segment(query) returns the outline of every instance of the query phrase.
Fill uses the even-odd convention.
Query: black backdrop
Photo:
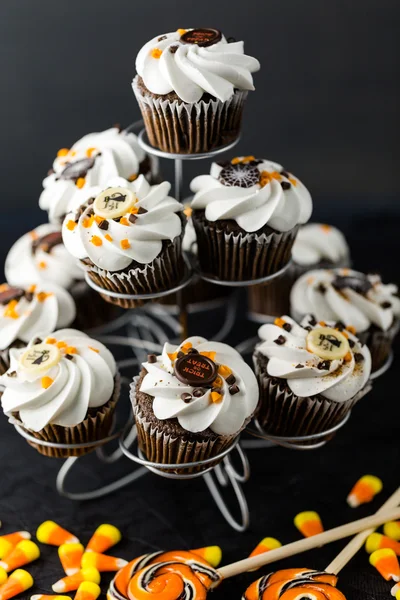
[[[73,0],[63,3],[46,0],[2,0],[0,7],[0,67],[1,79],[0,112],[2,119],[1,170],[3,197],[1,220],[0,253],[2,258],[16,237],[46,218],[37,206],[42,180],[58,148],[69,145],[86,132],[100,130],[116,122],[126,125],[140,117],[130,86],[136,52],[146,40],[158,33],[189,26],[215,26],[245,42],[246,51],[260,59],[263,69],[255,75],[256,92],[249,95],[240,152],[263,155],[282,163],[299,175],[312,191],[314,199],[314,219],[324,219],[340,226],[349,238],[355,265],[363,270],[380,270],[388,280],[398,280],[399,232],[398,184],[398,45],[399,5],[397,0],[331,1],[272,0],[247,3],[236,0],[201,1]],[[263,536],[272,535],[287,543],[297,536],[291,521],[295,513],[306,508],[320,511],[327,528],[371,512],[398,484],[400,458],[397,360],[390,373],[376,383],[374,390],[354,412],[351,422],[336,439],[319,452],[303,453],[280,449],[250,452],[253,475],[246,489],[252,515],[251,529],[244,535],[236,534],[222,521],[199,481],[175,484],[150,475],[138,484],[98,502],[76,503],[57,497],[53,483],[60,463],[39,457],[0,416],[0,516],[5,532],[25,528],[32,531],[45,518],[57,519],[86,540],[94,526],[108,520],[122,527],[126,539],[115,553],[126,558],[157,548],[195,547],[218,542],[224,547],[226,562],[243,557]],[[341,587],[349,600],[380,600],[388,597],[389,585],[373,572],[363,550],[343,572]],[[352,512],[343,501],[355,480],[368,471],[384,478],[385,492],[371,505]],[[86,458],[77,472],[74,483],[95,485],[131,468],[127,463],[110,471],[97,465],[94,458]],[[46,560],[31,568],[42,592],[50,592],[49,584],[61,575],[55,551],[42,548]],[[339,544],[284,563],[284,567],[308,564],[322,569],[344,544]],[[250,576],[226,584],[214,597],[235,599],[251,580]],[[242,315],[232,337],[233,344],[250,333]],[[186,182],[200,168],[209,168],[197,162],[186,171]],[[171,175],[169,165],[162,165],[167,178]],[[194,333],[200,322],[192,321],[191,328]]]

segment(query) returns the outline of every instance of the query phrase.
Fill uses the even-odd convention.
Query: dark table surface
[[[389,372],[375,382],[372,392],[356,407],[349,422],[330,443],[317,451],[301,452],[277,447],[247,451],[251,466],[251,480],[244,486],[251,514],[251,525],[245,533],[236,533],[224,521],[210,497],[202,480],[170,481],[150,473],[125,489],[96,501],[74,502],[59,496],[55,489],[55,480],[62,461],[42,457],[19,436],[2,414],[0,418],[0,518],[3,524],[0,534],[22,529],[34,532],[42,520],[55,520],[73,532],[85,543],[99,523],[111,522],[123,531],[123,541],[109,552],[127,559],[158,549],[194,548],[215,544],[222,546],[225,564],[246,556],[264,536],[273,536],[285,543],[301,538],[293,524],[293,517],[302,510],[315,510],[320,513],[326,529],[374,513],[399,484],[400,462],[398,380],[399,359],[395,357],[394,363]],[[387,281],[398,281],[399,231],[399,214],[379,213],[364,217],[361,212],[338,223],[350,239],[354,264],[361,270],[380,270]],[[340,588],[349,600],[382,600],[390,597],[390,587],[369,564],[367,554],[362,549],[340,575]],[[102,466],[93,455],[79,460],[71,477],[71,488],[94,488],[132,470],[132,463],[125,459],[115,466]],[[35,588],[20,597],[29,598],[32,593],[51,593],[51,584],[63,575],[55,548],[41,546],[42,558],[28,568],[35,579]],[[370,504],[354,510],[346,505],[346,496],[357,479],[367,473],[378,475],[384,482],[383,492]],[[275,565],[272,569],[295,566],[323,569],[345,545],[342,541]],[[10,212],[6,215],[0,243],[0,256],[5,257],[7,250],[16,237],[39,222],[40,214],[33,211],[29,224]],[[238,599],[251,581],[268,571],[264,569],[260,573],[241,576],[226,582],[212,594],[212,598]],[[247,323],[242,309],[230,340],[234,344],[257,332],[257,325]],[[204,332],[200,316],[190,320],[190,333]],[[207,315],[208,326],[217,329],[218,316]],[[121,400],[128,405],[126,394]]]

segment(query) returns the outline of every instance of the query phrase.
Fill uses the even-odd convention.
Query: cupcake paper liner
[[[98,286],[107,290],[123,294],[135,295],[162,292],[178,285],[184,274],[185,264],[181,249],[182,235],[176,237],[172,243],[168,243],[157,257],[150,263],[139,268],[132,269],[127,272],[111,273],[94,266],[88,267],[88,275]],[[124,298],[116,298],[100,293],[101,297],[109,303],[125,308],[133,308],[144,305],[148,300],[139,300]]]
[[[399,319],[395,319],[392,325],[387,331],[383,331],[374,326],[372,326],[365,332],[357,334],[360,340],[368,346],[371,354],[372,368],[372,372],[379,370],[384,365],[388,359],[392,348],[393,341],[399,330],[400,324]]]
[[[137,431],[138,446],[148,461],[164,464],[180,464],[184,467],[185,463],[200,461],[208,459],[221,453],[233,443],[239,432],[233,435],[219,436],[209,440],[199,441],[187,439],[183,436],[177,437],[157,427],[153,422],[149,422],[136,400],[136,395],[140,377],[135,377],[130,388],[130,394]],[[161,469],[167,472],[173,472],[179,474],[197,473],[217,464],[223,459],[219,459],[207,464],[189,468],[175,469]]]
[[[241,125],[243,110],[247,92],[236,90],[232,97],[224,103],[218,100],[211,100],[207,102],[202,100],[197,103],[186,103],[176,100],[171,101],[167,99],[153,97],[149,95],[143,94],[138,83],[139,78],[135,77],[132,87],[141,110],[150,144],[155,147],[165,152],[181,154],[182,153],[200,153],[207,152],[214,148],[228,144],[238,137]]]
[[[64,444],[78,444],[96,441],[107,437],[111,429],[113,422],[113,414],[120,395],[121,384],[119,374],[115,378],[115,384],[112,398],[103,406],[98,409],[89,409],[90,412],[82,423],[70,428],[50,424],[38,432],[34,432],[25,427],[18,417],[18,414],[9,421],[14,422],[32,436],[43,441]],[[44,446],[28,441],[29,445],[35,448],[39,453],[49,457],[58,458],[79,457],[91,452],[96,448],[93,446],[87,448],[69,449],[63,449]]]
[[[192,218],[198,242],[198,255],[201,269],[204,273],[226,281],[247,281],[261,278],[275,273],[284,267],[290,259],[292,247],[298,230],[298,225],[287,232],[280,233],[276,232],[269,234],[245,233],[227,233],[216,224],[207,224],[198,219],[193,211]]]
[[[345,402],[337,402],[325,399],[322,395],[302,398],[295,395],[287,385],[285,381],[270,377],[264,368],[260,364],[256,353],[254,358],[255,370],[260,390],[260,399],[256,414],[258,420],[262,428],[271,435],[286,437],[308,436],[330,430],[342,421],[348,413],[363,396],[370,391],[372,385],[369,381],[354,397]]]

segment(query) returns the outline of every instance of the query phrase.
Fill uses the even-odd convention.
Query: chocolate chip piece
[[[148,210],[143,207],[139,207],[138,212],[138,214],[144,214],[148,213]]]
[[[121,219],[121,217],[117,217],[113,219],[115,222],[119,223]]]
[[[10,301],[14,300],[18,300],[24,296],[25,294],[24,290],[20,288],[9,286],[4,291],[0,293],[0,303],[1,305],[5,305],[9,303]]]
[[[235,384],[229,387],[229,392],[232,396],[233,395],[237,394],[240,390],[237,384]]]
[[[349,343],[350,348],[354,348],[355,344],[355,342],[351,339],[349,337],[348,341],[348,345]]]
[[[197,349],[193,348],[189,348],[189,351],[188,349],[187,354],[199,354],[199,351]]]
[[[230,374],[226,379],[226,381],[228,385],[232,385],[236,383],[236,377],[232,374]]]
[[[186,392],[181,394],[181,399],[186,403],[190,403],[190,402],[192,399],[192,395],[189,393]]]
[[[171,45],[169,48],[169,52],[173,54],[175,54],[179,47],[179,45]]]
[[[280,335],[275,341],[274,339],[274,343],[276,343],[278,345],[283,345],[285,343],[286,339],[283,335]]]
[[[157,39],[157,41],[162,41],[168,38],[167,37],[166,35],[161,35],[163,36],[159,36]]]
[[[292,329],[292,325],[289,323],[285,322],[282,326],[282,328],[288,332],[290,332]]]
[[[31,302],[32,301],[34,296],[33,293],[29,292],[25,292],[25,299],[29,302]]]
[[[222,34],[219,30],[212,28],[197,28],[185,32],[180,38],[180,42],[191,44],[195,44],[198,46],[205,47],[218,43],[222,38]]]
[[[222,394],[222,388],[220,387],[216,387],[212,389],[212,391],[218,393],[218,394]]]
[[[177,359],[174,368],[174,373],[178,380],[185,384],[195,387],[195,386],[200,384],[205,385],[211,385],[216,378],[218,373],[218,367],[210,358],[200,355],[187,354]]]
[[[219,160],[221,161],[216,161],[216,164],[221,167],[224,168],[230,165],[231,164],[229,160]]]
[[[330,360],[323,360],[325,361],[321,361],[317,366],[318,369],[323,370],[329,370],[331,362]]]
[[[227,167],[223,168],[219,174],[218,178],[221,183],[226,186],[234,186],[244,188],[248,188],[259,183],[260,179],[260,172],[258,168],[247,164],[238,163],[234,164],[229,164]]]
[[[96,198],[92,197],[88,199],[87,203],[88,205],[92,205],[94,203],[95,199]]]
[[[282,175],[288,179],[289,179],[290,175],[286,170],[283,170],[280,172],[281,174]]]
[[[65,354],[65,358],[68,360],[73,360],[73,355],[69,354]]]
[[[299,363],[300,364],[298,364],[294,367],[297,369],[304,368],[304,365]]]
[[[236,42],[236,38],[232,36],[230,36],[227,38],[227,42],[230,43],[234,43]]]
[[[316,289],[317,291],[323,295],[326,293],[326,287],[323,283],[319,283]]]
[[[183,351],[179,351],[177,355],[178,358],[180,358],[186,355],[185,354]]]
[[[137,215],[131,213],[129,217],[129,222],[134,223],[132,224],[136,223],[137,219],[138,219]]]
[[[40,337],[36,337],[33,341],[33,345],[41,344],[43,341]]]
[[[87,216],[89,216],[89,217],[93,215],[94,215],[94,210],[93,208],[89,208],[87,211]]]
[[[315,319],[314,315],[310,315],[309,322],[309,323],[311,326],[315,326],[317,323],[316,319]]]
[[[109,224],[107,220],[103,220],[98,223],[97,224],[98,228],[102,230],[108,230],[109,226]]]
[[[281,186],[283,190],[287,190],[291,188],[291,183],[287,181],[281,181]]]
[[[157,358],[155,354],[149,354],[147,358],[147,361],[152,364],[157,362]]]
[[[354,353],[354,359],[357,364],[363,361],[364,360],[364,356],[360,353]]]
[[[60,176],[60,179],[69,180],[76,180],[79,178],[84,178],[89,170],[93,167],[94,163],[95,162],[93,158],[87,158],[79,160],[70,163],[65,167]]]
[[[339,330],[339,331],[343,331],[345,328],[345,324],[341,321],[337,321],[335,324],[335,328]]]
[[[13,372],[7,373],[8,378],[9,377],[12,377],[13,378],[17,376],[17,372],[15,371],[11,371]]]
[[[392,305],[389,301],[386,301],[382,302],[380,306],[384,309],[388,309],[392,307]]]
[[[202,397],[206,392],[206,390],[202,388],[195,388],[193,392],[193,396],[196,397]]]
[[[304,329],[310,332],[312,331],[312,327],[310,326],[305,326]]]

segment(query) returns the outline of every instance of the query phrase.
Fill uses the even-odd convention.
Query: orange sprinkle
[[[77,354],[78,352],[76,347],[71,346],[67,346],[65,349],[65,353],[68,354]]]
[[[94,221],[94,215],[89,216],[91,217],[85,217],[82,222],[82,225],[86,228],[90,228],[92,225]]]
[[[183,212],[187,218],[190,218],[192,214],[193,210],[190,206],[187,206],[183,211]]]
[[[37,297],[38,301],[42,303],[43,302],[49,297],[53,295],[53,293],[39,292],[37,295]]]
[[[97,224],[100,224],[103,220],[104,222],[104,218],[96,215],[95,214],[94,219]]]
[[[36,284],[32,284],[28,289],[29,294],[30,293],[34,293],[36,289],[37,285]]]
[[[356,334],[356,330],[354,326],[350,325],[346,327],[347,330],[354,335]]]
[[[128,212],[132,214],[137,214],[139,210],[139,208],[135,206],[130,209],[129,210]]]
[[[8,290],[9,287],[7,283],[4,283],[0,285],[0,293],[5,291]]]
[[[86,181],[85,178],[84,178],[81,177],[76,180],[76,185],[80,190],[84,186]]]
[[[4,312],[4,317],[8,317],[14,319],[18,319],[19,315],[15,309],[18,303],[18,300],[14,299],[9,302]]]
[[[282,178],[281,174],[279,172],[275,171],[274,171],[270,174],[272,178],[278,180],[279,182]]]
[[[104,236],[107,241],[112,242],[113,240],[113,238],[108,234],[107,234]]]
[[[47,268],[47,263],[44,261],[40,261],[37,266],[38,266],[39,269],[43,270]]]
[[[211,393],[211,399],[213,403],[219,403],[222,399],[222,394],[221,394],[217,392],[213,391]]]
[[[218,376],[217,376],[213,383],[212,384],[213,387],[220,387],[223,383],[222,378]]]
[[[199,353],[204,356],[209,358],[214,361],[215,360],[216,352],[214,351],[204,351]]]
[[[232,372],[232,370],[226,365],[220,365],[218,372],[221,376],[225,378],[229,376]]]
[[[95,147],[91,147],[86,150],[86,155],[90,158],[94,152],[98,151],[97,150]]]
[[[98,350],[100,349],[95,348],[91,346],[89,346],[89,349],[97,353],[101,352]]]
[[[346,362],[350,362],[352,359],[352,353],[349,351],[344,357],[344,361]]]
[[[167,352],[168,356],[172,362],[176,360],[177,356],[177,352],[173,353],[168,353]]]
[[[138,175],[134,173],[135,174],[133,174],[128,177],[128,181],[132,182],[136,180],[138,176]]]
[[[162,54],[162,50],[158,49],[159,48],[156,48],[152,49],[150,54],[154,59],[158,59],[160,58]]]
[[[129,222],[126,217],[122,217],[120,220],[120,224],[124,225],[125,226],[129,226]]]
[[[96,246],[100,246],[102,245],[102,241],[101,238],[95,235],[90,239],[90,241],[91,243]]]
[[[66,226],[68,230],[73,231],[75,228],[77,224],[74,221],[70,220],[69,219],[66,225]]]
[[[191,347],[192,349],[192,344],[191,342],[187,342],[181,346],[181,348],[183,352],[187,352]]]
[[[185,34],[187,31],[186,29],[180,28],[178,30],[177,28],[177,33],[181,36]]]
[[[60,349],[65,348],[67,345],[65,341],[60,341],[56,343],[56,346]]]
[[[53,381],[53,379],[47,376],[41,378],[41,384],[42,388],[47,389],[52,385]]]
[[[50,337],[46,339],[46,343],[49,344],[54,344],[56,343],[56,339],[54,338],[53,338]]]
[[[36,231],[33,230],[29,232],[29,234],[31,238],[31,239],[36,240],[38,237],[38,233],[37,235]]]
[[[122,239],[120,243],[121,248],[125,250],[125,249],[129,249],[131,246],[131,245],[128,239]]]
[[[77,152],[75,150],[71,150],[69,153],[71,157],[72,157],[76,156]]]
[[[324,321],[320,321],[319,324],[320,326],[325,327],[327,326],[326,322]]]
[[[291,184],[296,187],[297,185],[297,181],[294,177],[290,177],[288,178]]]
[[[308,277],[307,279],[307,283],[310,284],[312,284],[314,281],[314,277]]]
[[[277,326],[282,328],[285,323],[284,319],[280,318],[276,318],[274,321],[274,324]]]
[[[330,225],[325,224],[321,224],[321,229],[326,233],[330,232],[332,228]]]
[[[69,153],[69,149],[67,148],[60,148],[57,153],[57,157],[60,157],[65,156]]]
[[[343,268],[341,272],[343,276],[344,275],[346,276],[350,274],[350,269],[346,268]]]
[[[231,164],[236,165],[234,164],[239,164],[241,162],[241,158],[239,157],[235,157],[231,160]]]

